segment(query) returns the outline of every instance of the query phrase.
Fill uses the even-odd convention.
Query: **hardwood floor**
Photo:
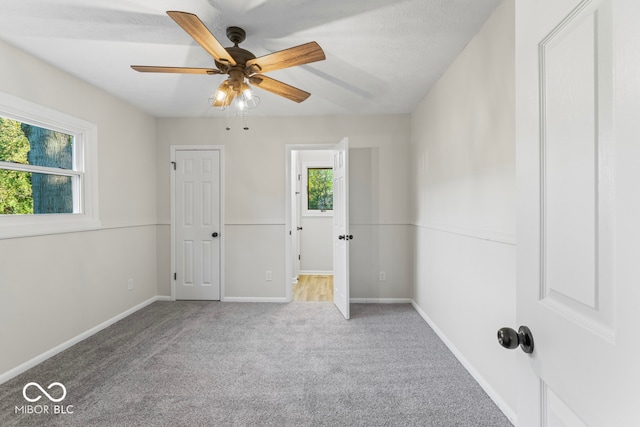
[[[333,301],[333,276],[329,275],[300,275],[298,279],[298,283],[294,284],[293,289],[293,301],[324,301],[329,302]]]

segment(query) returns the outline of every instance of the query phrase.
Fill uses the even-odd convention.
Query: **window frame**
[[[0,215],[0,239],[82,231],[100,228],[98,204],[97,158],[97,125],[44,106],[4,93],[0,92],[0,116],[13,120],[71,135],[74,137],[73,151],[73,170],[70,170],[0,161],[0,169],[60,175],[72,177],[74,213],[56,214]]]
[[[330,162],[315,161],[311,162],[302,162],[302,169],[302,216],[309,217],[333,217],[333,209],[329,210],[318,210],[308,209],[308,169],[333,169],[333,164]]]

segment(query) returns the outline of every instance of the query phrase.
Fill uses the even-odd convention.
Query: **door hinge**
[[[301,260],[301,255],[300,256],[299,254],[298,259]]]
[[[174,273],[173,277],[175,281],[176,279],[177,281],[177,273]]]
[[[301,174],[298,174],[298,181],[301,181]]]
[[[173,170],[176,170],[176,163],[177,162],[173,161],[171,163],[173,166]]]

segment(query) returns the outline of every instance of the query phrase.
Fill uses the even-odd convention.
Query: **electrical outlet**
[[[130,278],[128,280],[127,288],[129,291],[133,290],[133,280],[134,279]]]
[[[265,278],[266,281],[272,281],[272,271],[266,271]]]
[[[379,276],[379,281],[386,281],[386,272],[382,271],[380,271]]]

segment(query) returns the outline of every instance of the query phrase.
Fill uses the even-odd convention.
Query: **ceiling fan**
[[[229,78],[222,83],[212,97],[212,106],[225,108],[230,105],[234,99],[241,97],[243,93],[250,93],[249,83],[265,90],[299,103],[307,99],[310,93],[266,76],[262,73],[324,60],[325,55],[321,47],[315,42],[311,42],[256,58],[254,54],[238,46],[246,37],[245,31],[238,27],[228,27],[225,33],[234,46],[225,49],[199,18],[194,14],[176,11],[165,12],[179,25],[201,46],[214,58],[216,68],[199,68],[131,65],[133,69],[140,72],[201,74],[215,75],[220,74],[228,74]]]

